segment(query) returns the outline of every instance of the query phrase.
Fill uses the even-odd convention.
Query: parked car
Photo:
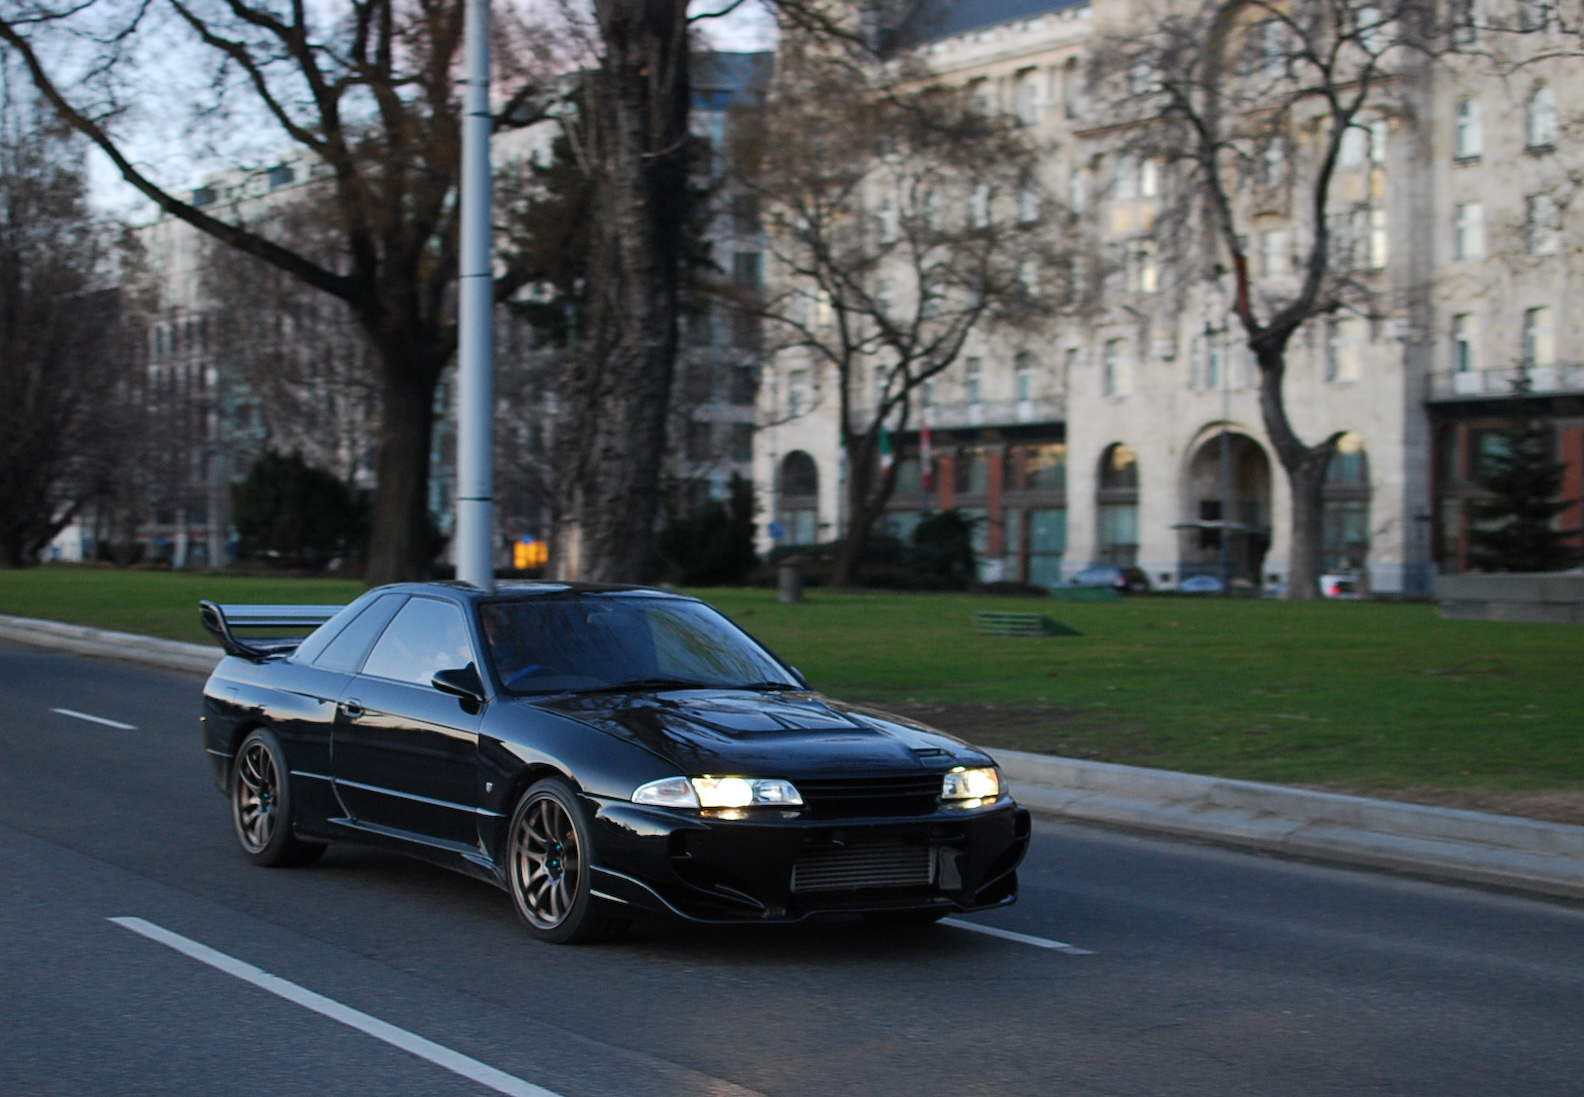
[[[398,850],[503,887],[530,933],[550,943],[596,939],[641,914],[703,922],[789,922],[828,912],[854,912],[885,921],[916,922],[1012,904],[1030,833],[1029,813],[1013,801],[991,755],[913,721],[823,697],[790,667],[710,607],[693,598],[644,588],[527,582],[502,584],[493,594],[455,583],[405,584],[373,589],[344,608],[203,605],[203,620],[228,651],[203,690],[203,735],[214,779],[230,799],[233,829],[245,855],[261,866],[312,864],[331,842],[357,842]],[[278,627],[319,624],[307,638],[243,640],[240,626]]]
[[[1077,573],[1062,584],[1069,587],[1108,587],[1122,593],[1148,593],[1151,588],[1147,575],[1138,566],[1092,565]]]
[[[1211,593],[1216,594],[1223,593],[1225,589],[1224,585],[1219,577],[1206,574],[1200,574],[1185,579],[1177,585],[1177,590],[1182,593],[1196,594],[1201,593]]]

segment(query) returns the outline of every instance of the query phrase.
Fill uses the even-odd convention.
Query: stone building
[[[942,81],[976,84],[986,108],[1013,114],[1043,148],[1044,185],[1080,219],[1083,250],[1107,265],[1097,302],[1030,340],[978,337],[926,395],[930,468],[919,466],[924,439],[916,428],[900,437],[898,487],[888,513],[893,531],[905,534],[924,512],[956,507],[976,520],[980,575],[1050,585],[1096,561],[1139,566],[1158,589],[1223,569],[1223,536],[1233,583],[1246,589],[1279,588],[1288,569],[1289,487],[1262,425],[1255,368],[1230,309],[1230,279],[1207,280],[1163,250],[1163,167],[1119,148],[1115,125],[1087,88],[1100,25],[1117,14],[1119,0],[990,0],[950,6],[918,52]],[[1535,60],[1504,80],[1473,56],[1406,72],[1398,108],[1370,112],[1343,143],[1332,208],[1376,305],[1368,315],[1342,313],[1306,324],[1289,349],[1285,404],[1300,438],[1344,434],[1325,485],[1324,569],[1380,594],[1425,594],[1435,571],[1463,569],[1478,456],[1514,400],[1529,400],[1555,424],[1558,453],[1570,467],[1566,498],[1579,499],[1584,468],[1584,357],[1576,349],[1584,316],[1569,308],[1584,237],[1572,200],[1581,179],[1573,105],[1584,101],[1576,60],[1540,56],[1560,43],[1552,8],[1489,0],[1494,23],[1529,29],[1502,35],[1501,50]],[[834,401],[820,398],[830,379],[811,363],[785,355],[765,370],[755,454],[756,483],[769,512],[761,545],[831,540],[845,529],[839,485],[845,474]],[[1298,226],[1283,188],[1283,150],[1274,143],[1247,195],[1257,236],[1247,241],[1259,285],[1294,287]],[[1513,394],[1517,374],[1529,377],[1530,395]],[[1580,526],[1578,505],[1562,523]],[[1464,42],[1491,32],[1466,28]]]

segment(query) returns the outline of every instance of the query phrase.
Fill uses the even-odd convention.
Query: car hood
[[[530,704],[564,715],[640,745],[677,766],[683,775],[722,774],[788,777],[888,775],[944,771],[956,765],[989,765],[989,756],[960,740],[918,723],[872,709],[837,702],[811,692],[762,693],[754,691],[721,689],[569,695],[533,699]]]

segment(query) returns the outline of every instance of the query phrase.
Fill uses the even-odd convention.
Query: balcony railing
[[[929,423],[932,429],[990,426],[1008,426],[1025,423],[1043,423],[1061,421],[1065,414],[1065,401],[1058,397],[1022,401],[1012,400],[933,405],[928,409]]]
[[[1523,371],[1515,367],[1496,369],[1431,373],[1428,379],[1428,400],[1433,402],[1501,398],[1511,398],[1514,394],[1514,383]],[[1545,395],[1560,393],[1584,393],[1584,363],[1565,363],[1552,366],[1531,368],[1527,371],[1530,394]]]

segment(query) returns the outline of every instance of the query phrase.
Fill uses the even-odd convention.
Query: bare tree
[[[97,223],[86,206],[81,146],[38,125],[36,118],[19,119],[23,112],[0,84],[0,331],[0,567],[20,567],[36,562],[39,552],[77,515],[82,504],[106,483],[117,444],[126,441],[115,428],[117,383],[123,378],[117,296],[110,283],[107,227]]]
[[[895,487],[895,465],[881,469],[881,432],[908,430],[924,385],[951,367],[973,333],[1038,328],[1071,300],[1071,264],[1065,247],[1066,221],[1039,187],[1036,150],[1013,120],[980,109],[971,91],[901,77],[893,68],[845,63],[827,47],[828,35],[804,35],[794,27],[783,39],[777,81],[764,127],[747,137],[758,149],[740,156],[763,208],[769,251],[768,285],[756,307],[770,327],[769,352],[832,373],[841,441],[846,455],[847,528],[833,578],[839,584],[855,583],[858,560]]]
[[[1347,310],[1378,319],[1383,304],[1386,230],[1372,179],[1352,195],[1339,192],[1337,173],[1353,160],[1367,176],[1378,170],[1391,120],[1412,115],[1414,86],[1446,39],[1427,0],[1322,0],[1293,6],[1256,0],[1213,0],[1140,9],[1102,41],[1094,58],[1092,106],[1136,154],[1161,158],[1177,208],[1167,222],[1204,225],[1205,234],[1178,259],[1209,282],[1229,281],[1231,307],[1259,369],[1261,413],[1267,434],[1288,477],[1293,499],[1288,598],[1319,597],[1323,482],[1341,432],[1314,442],[1302,440],[1290,421],[1283,393],[1290,341],[1310,321]],[[1284,245],[1297,250],[1296,276],[1289,285],[1260,278],[1251,259],[1257,217],[1269,213],[1274,194],[1280,195]]]
[[[39,91],[64,121],[103,150],[128,182],[166,213],[346,304],[374,350],[382,395],[376,495],[366,573],[370,584],[421,577],[428,568],[423,552],[435,387],[457,344],[451,289],[457,270],[457,186],[460,169],[460,99],[457,93],[465,0],[352,0],[333,9],[285,0],[162,0],[137,5],[53,4],[45,0],[8,0],[0,10],[0,40],[19,54]],[[266,118],[286,141],[326,167],[338,247],[330,263],[244,224],[222,219],[160,185],[141,168],[117,131],[131,101],[148,107],[159,96],[136,80],[137,60],[153,50],[201,60],[213,70],[206,101],[192,104],[193,122],[213,133],[241,116]],[[521,124],[538,118],[545,99],[543,41],[508,19],[499,26],[497,87],[505,92],[497,125]],[[512,262],[496,283],[496,299],[507,298],[536,274]]]

